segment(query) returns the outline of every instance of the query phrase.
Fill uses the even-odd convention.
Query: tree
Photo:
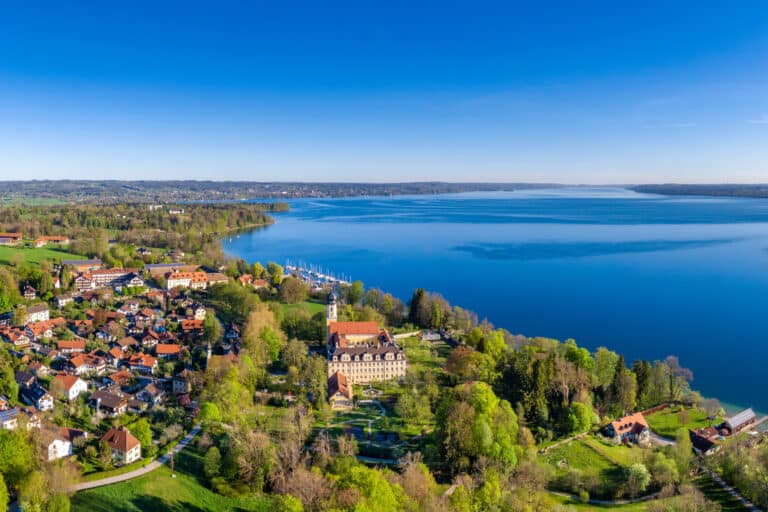
[[[708,418],[713,419],[717,417],[721,413],[722,409],[720,402],[714,398],[704,400],[702,406],[708,417]]]
[[[14,310],[13,317],[13,324],[16,326],[23,326],[27,323],[28,315],[26,306],[22,304],[18,304]]]
[[[204,458],[204,472],[207,478],[210,480],[218,476],[221,468],[221,454],[219,450],[216,446],[212,446],[207,451]]]
[[[269,276],[269,280],[271,285],[275,287],[279,286],[283,279],[284,271],[283,267],[278,264],[274,262],[269,262],[267,265],[267,272]]]
[[[608,390],[613,380],[616,369],[616,366],[619,358],[618,354],[603,347],[599,347],[595,353],[594,357],[595,363],[595,375],[597,379],[597,382],[604,392]]]
[[[431,311],[428,296],[423,288],[417,288],[413,294],[409,306],[409,321],[419,327],[427,328],[430,327]]]
[[[677,465],[678,471],[681,477],[688,474],[691,468],[691,463],[693,456],[693,448],[689,433],[686,428],[680,428],[676,436],[676,441],[670,450],[670,455]]]
[[[2,473],[0,473],[0,510],[7,510],[9,501],[9,493]]]
[[[364,286],[362,281],[356,280],[348,287],[347,292],[347,303],[349,304],[356,305],[360,304],[364,296]]]
[[[627,475],[627,484],[631,496],[634,497],[645,490],[650,482],[650,474],[646,466],[641,463],[635,463],[628,468]]]
[[[681,366],[677,357],[670,355],[665,359],[664,363],[668,367],[669,371],[667,376],[668,380],[668,399],[670,402],[679,400],[681,398],[683,391],[687,386],[689,382],[693,380],[693,374],[691,370]]]
[[[303,301],[307,298],[309,292],[308,287],[305,283],[298,279],[293,277],[288,277],[284,279],[280,285],[280,300],[290,304],[296,304]]]
[[[518,436],[516,416],[508,401],[499,399],[488,384],[481,382],[469,382],[455,387],[452,393],[446,395],[438,410],[437,433],[448,467],[455,472],[464,471],[471,468],[479,458],[484,457],[511,468],[517,464],[516,448]]]
[[[252,266],[252,270],[251,272],[255,280],[256,279],[260,279],[264,278],[266,274],[266,270],[260,262],[254,262]]]
[[[592,426],[595,415],[594,411],[587,405],[577,402],[572,402],[568,408],[567,417],[567,433],[572,434],[586,432]]]
[[[70,499],[67,494],[61,492],[52,495],[45,504],[44,512],[69,512],[71,508],[71,504]]]
[[[213,343],[222,339],[223,331],[221,324],[213,311],[207,311],[203,324],[203,340]]]
[[[152,431],[149,422],[146,418],[141,418],[129,426],[131,433],[140,441],[145,457],[148,454],[150,449],[153,448],[152,441]]]
[[[215,423],[220,423],[222,420],[221,412],[216,404],[211,402],[206,402],[201,405],[199,416],[200,420],[204,422]]]

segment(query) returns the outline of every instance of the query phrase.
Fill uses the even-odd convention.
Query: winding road
[[[76,492],[126,481],[146,474],[154,470],[167,463],[170,459],[171,453],[177,453],[185,448],[197,435],[200,431],[200,424],[196,424],[193,428],[177,445],[172,448],[171,452],[167,453],[145,466],[129,472],[97,480],[79,483],[72,487],[72,491]]]

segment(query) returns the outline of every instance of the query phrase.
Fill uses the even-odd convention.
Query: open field
[[[671,438],[675,437],[680,428],[691,429],[705,427],[711,425],[716,425],[722,422],[722,418],[715,418],[712,422],[708,419],[705,411],[697,408],[685,408],[679,406],[666,409],[646,416],[646,419],[652,431],[659,435]],[[685,422],[679,413],[684,410],[688,417]]]
[[[606,510],[626,512],[641,512],[646,511],[648,504],[652,501],[633,503],[634,504],[616,505],[609,506],[607,505],[594,505],[575,502],[565,497],[553,495],[552,498],[555,503],[566,505],[580,512],[604,511]],[[672,502],[672,499],[661,499],[657,500],[653,500],[653,503],[659,503]]]
[[[309,301],[305,301],[297,304],[293,304],[281,303],[280,306],[283,312],[284,313],[295,310],[304,309],[308,311],[310,315],[314,315],[319,312],[325,312],[325,305],[321,303]]]
[[[555,477],[553,484],[554,489],[572,493],[582,489],[587,489],[594,499],[610,499],[622,496],[626,482],[625,469],[634,463],[642,460],[644,449],[632,446],[614,445],[592,436],[586,436],[553,448],[539,456],[540,460],[548,464],[553,468]]]
[[[18,257],[21,261],[38,264],[44,260],[79,259],[85,258],[83,256],[52,248],[45,247],[39,248],[28,248],[4,246],[0,246],[0,264],[9,265]]]
[[[138,512],[183,511],[203,512],[236,511],[270,511],[270,501],[260,497],[230,498],[214,493],[195,475],[201,473],[201,457],[189,449],[179,453],[176,458],[176,478],[172,478],[170,469],[164,466],[146,475],[124,482],[77,493],[72,499],[72,510],[86,510],[94,512]]]

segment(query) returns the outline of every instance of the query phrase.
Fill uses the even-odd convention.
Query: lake
[[[595,187],[512,192],[291,201],[291,212],[277,215],[276,224],[223,242],[227,254],[253,261],[304,261],[363,281],[367,287],[379,287],[407,300],[415,286],[436,292],[513,333],[563,339],[570,338],[593,350],[602,345],[625,355],[629,363],[637,358],[655,360],[673,354],[694,371],[693,388],[727,402],[768,411],[768,394],[764,393],[768,347],[768,199],[668,197],[635,193],[624,189]]]

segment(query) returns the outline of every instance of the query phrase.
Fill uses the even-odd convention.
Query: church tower
[[[337,322],[337,299],[335,293],[332,291],[328,296],[326,311],[326,323],[329,328],[331,322]]]

